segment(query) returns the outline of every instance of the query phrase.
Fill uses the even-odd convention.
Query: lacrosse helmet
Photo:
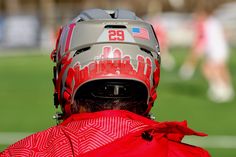
[[[89,9],[83,12],[68,24],[62,27],[59,32],[55,48],[51,54],[51,58],[57,64],[54,67],[54,76],[53,80],[55,88],[54,95],[54,103],[57,108],[60,105],[64,115],[68,117],[71,113],[71,105],[74,103],[76,94],[80,94],[91,92],[90,95],[96,97],[107,99],[108,98],[130,98],[137,94],[137,99],[141,97],[145,99],[146,103],[146,110],[144,114],[148,114],[156,98],[156,87],[158,86],[160,75],[160,62],[159,45],[155,34],[151,25],[138,18],[132,11],[118,9],[113,10]]]

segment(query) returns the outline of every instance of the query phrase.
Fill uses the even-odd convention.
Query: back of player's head
[[[52,53],[52,59],[58,64],[54,67],[55,103],[56,106],[60,105],[65,116],[68,116],[77,110],[74,109],[75,103],[78,108],[82,105],[87,110],[92,112],[107,109],[126,109],[131,111],[138,110],[136,113],[143,114],[148,114],[156,98],[156,88],[159,82],[160,70],[160,64],[159,47],[157,39],[151,25],[143,21],[130,11],[117,9],[118,10],[110,10],[93,9],[84,11],[70,23],[61,28],[55,49]]]

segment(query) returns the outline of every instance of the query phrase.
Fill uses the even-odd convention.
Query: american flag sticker
[[[138,27],[133,27],[132,29],[132,33],[133,37],[138,38],[140,38],[148,40],[151,39],[149,37],[149,33],[147,29]]]

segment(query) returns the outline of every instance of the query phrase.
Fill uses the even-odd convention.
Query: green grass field
[[[18,56],[0,57],[0,113],[0,132],[37,132],[56,124],[52,117],[55,112],[52,99],[53,88],[52,85],[52,64],[49,58],[49,56],[38,53],[37,55],[29,55],[31,56],[22,55]],[[188,120],[189,126],[195,129],[209,134],[209,136],[227,135],[236,136],[236,100],[229,103],[217,104],[209,101],[206,95],[207,87],[207,83],[202,76],[199,68],[192,79],[188,81],[181,80],[178,76],[178,69],[186,54],[187,50],[185,49],[173,49],[172,52],[176,59],[177,65],[172,72],[161,71],[161,79],[158,90],[158,99],[152,112],[155,113],[157,121]],[[219,148],[209,147],[208,149],[213,157],[236,157],[236,148]],[[236,49],[231,54],[230,65],[230,69],[232,76],[235,90],[236,88],[236,73],[235,69],[236,65]],[[0,150],[2,150],[8,146],[6,145],[0,145]]]

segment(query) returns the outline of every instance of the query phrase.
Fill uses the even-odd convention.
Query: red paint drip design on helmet
[[[153,74],[154,82],[154,88],[156,88],[158,86],[160,77],[160,65],[157,59],[155,59],[155,62],[156,68]]]
[[[73,95],[74,93],[78,88],[81,84],[89,80],[98,79],[102,79],[106,78],[107,79],[111,78],[128,79],[132,79],[141,81],[146,84],[147,88],[150,90],[151,79],[152,63],[150,58],[148,57],[144,57],[140,55],[137,55],[136,59],[132,60],[131,56],[127,55],[123,55],[123,53],[121,49],[117,48],[112,49],[112,47],[110,46],[104,46],[102,50],[102,54],[100,56],[96,56],[93,61],[89,62],[86,66],[81,67],[80,61],[76,63],[73,68],[75,72],[74,75],[74,80]]]
[[[64,111],[70,116],[70,106],[73,102],[72,96],[74,96],[78,88],[84,83],[91,80],[98,79],[131,79],[143,82],[146,86],[149,92],[148,108],[146,112],[147,114],[151,108],[156,97],[156,93],[155,88],[159,81],[159,72],[160,74],[159,64],[157,60],[155,60],[156,68],[154,71],[153,75],[151,75],[153,70],[152,67],[152,62],[150,58],[139,55],[138,54],[134,60],[128,55],[123,55],[122,50],[118,48],[114,48],[114,49],[110,46],[104,46],[101,55],[97,56],[91,61],[87,64],[83,66],[78,62],[72,67],[68,69],[68,72],[65,84],[66,89],[63,92],[63,97],[65,101],[64,107]],[[66,66],[63,67],[63,71],[72,61],[68,59]],[[62,77],[62,75],[59,76]]]
[[[148,114],[150,111],[153,105],[155,100],[157,97],[156,87],[157,87],[159,82],[160,76],[160,65],[157,59],[155,59],[155,61],[156,69],[154,70],[153,77],[153,84],[152,88],[150,92],[150,96],[147,110],[146,110],[145,114]]]

